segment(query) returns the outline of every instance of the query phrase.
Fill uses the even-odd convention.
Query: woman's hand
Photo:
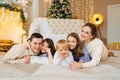
[[[69,65],[70,69],[82,69],[83,67],[82,66],[82,62],[73,62]]]

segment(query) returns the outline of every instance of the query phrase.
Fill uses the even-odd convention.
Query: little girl
[[[67,66],[72,62],[74,61],[73,58],[72,54],[69,50],[69,45],[66,40],[60,39],[62,40],[59,40],[56,44],[56,50],[53,61],[53,65],[60,65]]]
[[[24,58],[24,62],[27,64],[28,63],[33,63],[46,64],[52,64],[53,58],[55,51],[54,43],[53,42],[50,38],[47,38],[43,40],[42,47],[40,54],[36,56],[27,56]]]

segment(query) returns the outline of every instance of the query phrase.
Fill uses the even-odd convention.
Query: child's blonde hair
[[[69,45],[67,41],[63,39],[59,40],[56,44],[56,51],[58,48],[62,48],[69,49]]]

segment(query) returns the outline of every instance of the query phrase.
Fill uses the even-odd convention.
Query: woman
[[[90,61],[90,57],[88,52],[84,45],[80,40],[79,35],[77,33],[73,32],[74,33],[70,33],[67,37],[67,41],[69,45],[69,48],[72,53],[74,60],[74,61],[78,62],[82,61],[80,62],[86,62]]]
[[[90,61],[85,63],[79,62],[74,62],[70,64],[70,68],[73,69],[84,68],[88,67],[92,67],[97,66],[100,62],[101,60],[105,60],[107,58],[108,54],[107,48],[106,48],[104,44],[101,40],[97,38],[97,30],[95,26],[96,25],[90,24],[92,23],[88,23],[84,25],[81,30],[80,37],[81,40],[85,45],[90,55],[91,59]]]

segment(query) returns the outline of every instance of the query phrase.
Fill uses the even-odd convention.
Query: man
[[[28,38],[27,42],[19,44],[14,45],[6,54],[3,58],[2,60],[3,62],[12,63],[24,63],[23,57],[24,59],[25,56],[29,56],[38,55],[39,54],[42,46],[43,36],[41,34],[37,33],[33,33],[29,39]],[[27,48],[25,47],[27,44]]]

